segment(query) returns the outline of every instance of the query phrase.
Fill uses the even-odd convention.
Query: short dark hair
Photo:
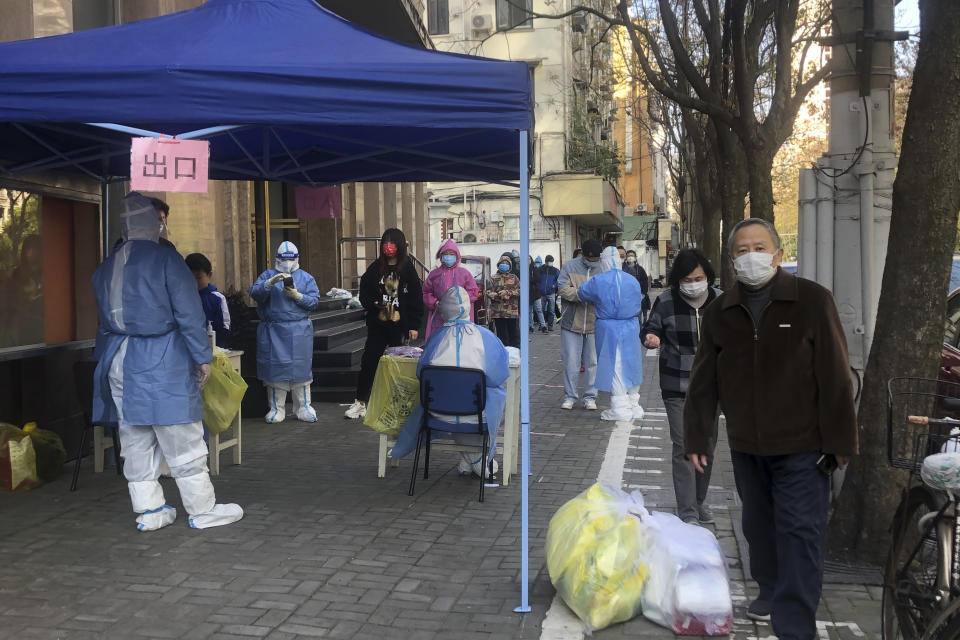
[[[572,257],[575,258],[579,256],[582,252],[582,248],[578,247],[574,249]]]
[[[212,272],[212,267],[211,263],[207,257],[200,253],[193,253],[186,256],[185,261],[188,267],[192,272],[201,271],[209,276]]]
[[[150,197],[150,200],[156,210],[163,213],[164,217],[168,217],[170,212],[170,208],[168,204],[164,201],[158,198]]]
[[[680,281],[694,271],[698,266],[703,268],[709,286],[713,286],[715,279],[715,271],[706,256],[696,248],[688,248],[680,251],[677,255],[673,262],[672,268],[668,278],[668,284],[675,289],[679,289]]]
[[[630,249],[626,250],[627,255],[632,254],[635,256],[637,255],[636,251],[633,249]]]
[[[583,254],[587,257],[599,258],[603,248],[599,240],[593,239],[589,239],[582,243]]]
[[[625,250],[624,246],[622,245],[618,245],[615,247],[619,250]]]
[[[554,261],[554,257],[553,256],[548,254],[545,258],[545,262],[552,262]]]

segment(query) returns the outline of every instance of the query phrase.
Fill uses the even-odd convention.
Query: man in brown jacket
[[[817,466],[822,456],[831,453],[841,468],[858,452],[856,420],[845,339],[832,295],[820,285],[778,269],[783,253],[775,227],[764,220],[751,218],[736,224],[728,241],[739,284],[717,298],[704,314],[699,348],[692,369],[684,412],[684,452],[700,472],[712,461],[707,459],[717,405],[724,411],[737,488],[743,505],[742,524],[749,545],[751,575],[759,586],[759,596],[748,607],[747,616],[756,620],[770,620],[779,640],[811,640],[817,637],[815,616],[822,588],[824,542],[829,498],[829,473]]]

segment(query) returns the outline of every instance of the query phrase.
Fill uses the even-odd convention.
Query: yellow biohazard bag
[[[36,457],[32,440],[29,435],[13,425],[0,423],[0,486],[9,490],[25,490],[30,489],[40,484],[36,466]]]
[[[241,376],[233,368],[228,358],[222,353],[215,351],[211,367],[211,375],[202,391],[204,410],[204,422],[210,432],[218,434],[229,428],[240,409],[247,385]]]
[[[631,619],[641,613],[641,600],[648,571],[643,559],[647,541],[641,516],[647,513],[639,494],[631,494],[597,483],[563,505],[550,520],[546,543],[546,560],[551,581],[561,598],[586,625],[589,632]]]
[[[23,426],[23,432],[29,435],[32,442],[36,457],[36,467],[39,478],[44,483],[52,481],[62,472],[66,457],[66,452],[62,440],[58,434],[49,430],[38,428],[35,422],[29,422]]]
[[[408,417],[419,404],[420,397],[420,384],[416,375],[417,359],[391,356],[382,356],[379,362],[367,408],[364,424],[381,433],[395,436],[399,434]]]

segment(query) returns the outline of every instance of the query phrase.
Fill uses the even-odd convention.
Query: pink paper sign
[[[298,186],[295,190],[296,209],[297,217],[302,218],[337,219],[341,218],[341,195],[339,186],[321,187],[314,187]]]
[[[209,141],[179,140],[171,138],[159,138],[143,137],[132,139],[131,158],[131,186],[132,190],[207,193],[208,186]]]

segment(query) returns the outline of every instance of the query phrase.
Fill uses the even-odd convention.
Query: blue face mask
[[[454,255],[449,254],[441,256],[441,260],[444,265],[448,267],[453,267],[457,261],[457,257]]]
[[[497,269],[501,272],[505,273],[510,271],[511,269],[510,265],[504,264],[499,264]]]

